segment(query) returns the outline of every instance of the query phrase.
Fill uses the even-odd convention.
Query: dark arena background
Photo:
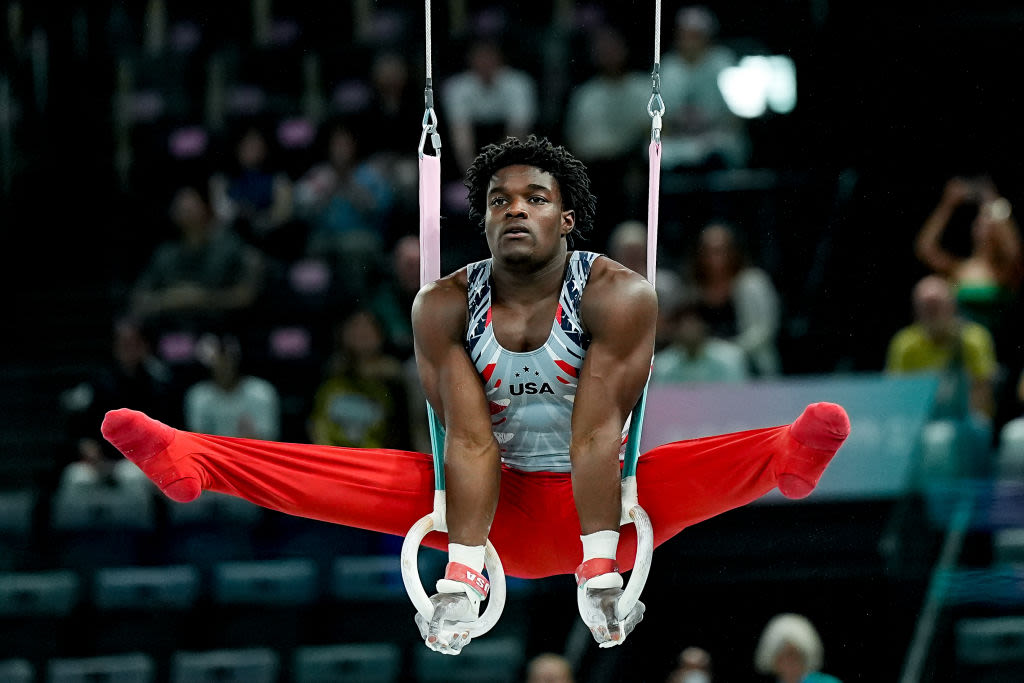
[[[754,668],[758,639],[774,614],[805,615],[821,635],[825,672],[847,682],[1007,683],[1024,679],[1024,320],[1018,271],[986,319],[994,365],[980,382],[989,400],[947,411],[948,393],[976,369],[957,352],[952,365],[904,374],[886,362],[896,333],[913,322],[912,289],[931,269],[914,245],[953,177],[970,189],[948,219],[941,246],[958,259],[971,253],[972,222],[996,196],[1004,227],[1018,245],[997,257],[1021,266],[1016,208],[1024,205],[1024,94],[1016,70],[1024,61],[1024,8],[997,0],[880,3],[822,0],[705,3],[716,29],[706,39],[731,56],[725,128],[743,142],[745,153],[663,165],[659,264],[689,291],[702,228],[723,221],[776,291],[775,369],[753,368],[741,382],[652,382],[644,445],[790,422],[808,401],[836,401],[851,413],[852,435],[812,496],[796,503],[774,496],[691,527],[657,550],[645,592],[646,617],[623,646],[600,651],[579,623],[571,577],[509,582],[508,607],[498,626],[455,659],[430,653],[419,638],[397,568],[401,540],[282,515],[212,493],[179,506],[121,469],[99,439],[99,420],[107,408],[144,406],[174,427],[211,431],[192,388],[218,374],[222,359],[273,396],[271,418],[238,420],[236,436],[423,450],[425,422],[408,336],[408,236],[417,234],[416,156],[423,112],[424,14],[416,3],[337,0],[0,2],[0,283],[6,293],[0,333],[0,681],[527,681],[529,661],[542,652],[564,655],[577,682],[699,680],[670,677],[685,647],[706,649],[715,683],[776,680]],[[650,95],[654,2],[433,2],[433,72],[443,146],[442,273],[487,255],[481,233],[468,222],[450,84],[485,43],[533,86],[531,108],[514,101],[469,127],[476,146],[502,138],[506,120],[565,145],[590,166],[599,200],[595,233],[581,248],[608,253],[617,224],[646,218],[647,114],[631,127]],[[146,306],[160,247],[194,225],[196,211],[230,234],[240,255],[212,258],[217,296],[179,290],[179,306]],[[625,46],[620,67],[648,90],[572,115],[576,96],[615,52]],[[675,52],[681,2],[663,3],[662,55]],[[254,129],[268,156],[250,169],[239,163],[238,142]],[[428,589],[439,576],[445,557],[424,549],[420,567]],[[610,116],[626,145],[595,153]],[[686,127],[666,104],[666,141]],[[331,408],[339,405],[370,413],[359,425]],[[336,204],[321,197],[323,178],[334,178]]]

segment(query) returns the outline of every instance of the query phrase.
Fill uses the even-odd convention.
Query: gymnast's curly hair
[[[596,199],[590,190],[590,181],[585,165],[577,159],[563,147],[554,145],[547,139],[531,135],[524,140],[509,136],[504,142],[485,146],[466,173],[465,184],[468,189],[469,217],[471,222],[483,227],[487,188],[493,175],[502,168],[513,165],[524,165],[533,166],[551,174],[558,181],[564,210],[573,210],[575,215],[575,226],[567,237],[567,245],[572,246],[574,236],[584,240],[592,227],[596,209]]]

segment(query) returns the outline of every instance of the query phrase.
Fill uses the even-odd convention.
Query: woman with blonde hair
[[[755,655],[755,667],[759,673],[774,675],[779,683],[841,683],[834,677],[820,672],[823,660],[823,647],[819,634],[807,618],[797,614],[788,613],[775,616],[769,622],[762,633]]]

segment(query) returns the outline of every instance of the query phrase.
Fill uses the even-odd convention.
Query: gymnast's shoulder
[[[456,324],[464,328],[467,314],[468,284],[466,268],[462,268],[449,275],[427,284],[420,289],[413,302],[412,315],[414,324],[441,325],[447,326]]]
[[[583,297],[584,308],[589,303],[597,303],[614,302],[618,305],[649,307],[657,308],[657,299],[654,286],[642,275],[606,256],[602,256],[594,261]]]

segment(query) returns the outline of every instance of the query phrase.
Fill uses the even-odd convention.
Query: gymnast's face
[[[496,262],[511,264],[543,264],[566,253],[566,238],[574,226],[574,212],[563,210],[563,202],[558,181],[550,173],[529,165],[512,165],[500,169],[492,176],[488,188],[484,226],[489,249]]]

